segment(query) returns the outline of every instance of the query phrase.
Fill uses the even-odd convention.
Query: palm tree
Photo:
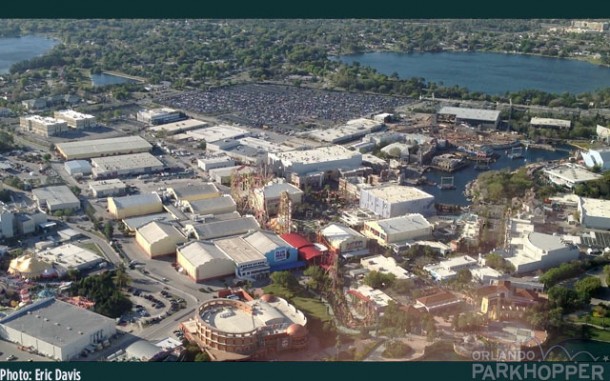
[[[126,269],[124,264],[120,263],[122,264],[119,264],[116,270],[115,274],[113,278],[114,284],[118,287],[116,288],[122,289],[127,286],[131,283],[131,279],[127,273]]]

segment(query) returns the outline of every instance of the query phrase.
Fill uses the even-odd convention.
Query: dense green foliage
[[[96,303],[94,308],[95,312],[112,318],[116,318],[131,310],[132,306],[132,302],[121,292],[114,280],[114,274],[111,272],[106,272],[102,274],[90,276],[72,284],[70,291],[73,295],[83,296],[88,298]]]
[[[524,168],[512,172],[506,170],[498,171],[491,171],[481,174],[477,180],[479,192],[479,197],[480,201],[497,202],[515,197],[521,197],[533,186],[533,182],[527,173],[526,169]]]
[[[382,356],[386,358],[403,358],[413,351],[409,346],[401,341],[397,340],[390,340],[385,343],[385,347],[383,353],[382,351]]]
[[[452,326],[455,331],[468,332],[472,332],[480,330],[484,326],[486,322],[485,317],[474,312],[470,312],[466,313],[455,315],[452,322]]]
[[[610,199],[610,171],[607,171],[602,174],[602,178],[592,181],[577,184],[574,188],[574,193],[579,196],[593,198]]]
[[[573,262],[561,264],[559,267],[552,268],[548,270],[540,277],[540,281],[544,284],[547,289],[549,289],[560,281],[574,277],[582,273],[585,269],[582,262],[574,261]]]
[[[588,303],[592,296],[601,289],[602,285],[601,280],[597,277],[592,276],[588,276],[579,280],[575,283],[574,288],[580,299],[587,303]]]
[[[500,254],[494,253],[489,253],[485,258],[485,264],[490,267],[501,272],[506,273],[512,273],[515,269],[513,265],[509,262],[504,259]]]
[[[376,271],[370,271],[363,279],[363,283],[373,288],[378,289],[384,288],[392,286],[393,282],[396,280],[396,276],[393,274],[387,274]]]
[[[270,278],[273,283],[285,288],[290,291],[296,290],[299,286],[298,281],[292,273],[288,271],[278,271],[271,273]]]

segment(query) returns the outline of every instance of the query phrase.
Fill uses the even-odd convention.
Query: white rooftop
[[[374,188],[362,189],[372,195],[373,195],[390,203],[401,202],[422,199],[434,198],[434,196],[423,191],[417,188],[399,185],[390,185]]]
[[[138,234],[145,240],[150,244],[157,242],[169,237],[173,238],[178,241],[182,241],[186,240],[185,236],[183,235],[181,231],[171,224],[159,221],[153,221],[145,225],[144,225],[137,229]]]
[[[406,279],[413,278],[413,275],[403,268],[396,264],[395,258],[387,257],[380,255],[362,258],[360,262],[362,266],[370,271],[375,271],[386,274],[392,274],[398,279]]]
[[[347,149],[341,146],[328,146],[305,150],[290,151],[274,153],[275,156],[281,160],[287,167],[293,163],[308,163],[325,162],[339,160],[347,160],[356,157],[361,157],[361,154]]]
[[[216,240],[215,243],[218,247],[238,265],[258,261],[265,260],[266,257],[241,237],[234,237],[232,238]]]
[[[375,221],[387,234],[394,233],[398,233],[407,231],[418,230],[424,228],[429,228],[433,226],[420,214],[410,214],[403,216],[397,217],[381,220]]]
[[[248,242],[250,245],[261,253],[268,253],[279,248],[288,247],[292,247],[279,236],[273,232],[261,231],[257,231],[243,237],[244,241]]]
[[[556,177],[569,182],[574,183],[585,182],[594,180],[598,179],[602,177],[602,175],[594,173],[588,170],[584,167],[576,164],[566,163],[568,164],[563,164],[553,167],[544,170],[544,172],[551,176]]]
[[[190,137],[196,140],[203,140],[208,143],[212,143],[220,140],[229,139],[234,139],[243,136],[249,135],[249,131],[245,129],[227,125],[219,125],[210,127],[193,130],[185,132],[186,136]]]
[[[123,137],[104,139],[86,140],[62,143],[58,143],[57,147],[69,157],[72,156],[77,156],[87,155],[87,157],[93,157],[102,156],[110,152],[129,150],[135,151],[142,150],[149,150],[153,147],[146,140],[139,136],[128,136]]]
[[[147,152],[133,154],[102,157],[93,158],[91,161],[93,166],[96,168],[98,173],[102,173],[111,172],[119,170],[123,170],[147,168],[153,168],[164,167],[163,163],[151,154]]]
[[[182,121],[165,124],[159,125],[149,128],[149,131],[156,132],[166,131],[171,134],[178,131],[186,131],[188,130],[206,126],[208,122],[204,122],[196,119],[188,119]]]
[[[326,239],[334,243],[340,243],[344,241],[354,237],[359,238],[365,238],[362,234],[349,227],[339,224],[333,223],[324,228],[321,232]]]
[[[118,189],[122,189],[126,188],[126,184],[119,179],[107,179],[109,180],[91,181],[88,184],[91,189],[97,191],[97,192],[105,190]]]
[[[218,329],[221,331],[231,333],[243,333],[250,332],[256,329],[284,330],[294,323],[302,325],[306,324],[307,320],[303,313],[281,298],[275,296],[275,300],[271,302],[266,302],[259,299],[244,303],[252,308],[252,313],[247,312],[247,309],[238,308],[230,306],[205,310],[201,316],[203,321],[209,325]]]
[[[50,126],[58,124],[63,124],[66,122],[61,120],[60,120],[50,117],[45,117],[37,115],[31,115],[33,116],[28,116],[24,119],[34,122],[48,126]]]
[[[444,114],[455,115],[456,118],[463,119],[480,120],[494,122],[498,120],[501,111],[494,110],[478,109],[467,108],[451,107],[442,107],[438,114]]]
[[[57,111],[56,114],[60,114],[60,115],[71,119],[78,120],[92,119],[96,117],[95,116],[88,114],[81,113],[73,110],[60,110],[62,111]]]
[[[45,250],[38,253],[38,258],[50,263],[55,263],[66,269],[72,267],[76,269],[89,266],[104,260],[96,253],[90,250],[71,244],[66,244],[61,246]]]
[[[563,128],[568,128],[572,125],[570,120],[556,119],[550,118],[532,117],[530,123],[530,124],[534,125],[547,126],[555,126]]]
[[[580,198],[580,203],[583,210],[587,216],[607,218],[610,218],[610,200],[606,200],[589,198]]]
[[[387,307],[388,305],[393,299],[385,293],[383,291],[374,289],[372,287],[365,285],[360,285],[359,287],[353,290],[357,292],[368,299],[374,303],[379,307]]]

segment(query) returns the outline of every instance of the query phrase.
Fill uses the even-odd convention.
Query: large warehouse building
[[[116,326],[114,320],[90,311],[56,299],[43,299],[21,309],[0,320],[0,336],[6,340],[27,347],[31,347],[40,354],[58,361],[67,361],[77,358],[85,349],[94,348],[99,344],[109,339],[116,334]]]
[[[67,160],[86,159],[97,157],[136,153],[143,152],[149,152],[152,148],[151,144],[139,136],[128,136],[123,137],[104,139],[88,140],[60,143],[56,145],[59,154]]]
[[[74,129],[83,129],[92,128],[97,125],[95,116],[74,111],[75,110],[63,110],[54,112],[54,117],[59,120],[66,122],[68,126]]]
[[[269,274],[270,270],[270,266],[265,256],[241,237],[233,237],[215,241],[216,246],[230,258],[235,263],[235,276],[240,279],[249,279],[253,280],[266,278]]]
[[[329,247],[331,252],[336,255],[340,255],[347,258],[369,255],[368,243],[368,239],[360,233],[344,225],[336,223],[332,223],[320,231],[322,235]]]
[[[111,178],[123,176],[131,176],[148,173],[161,172],[164,168],[164,164],[154,156],[147,152],[142,153],[94,158],[91,160],[92,166],[92,171],[94,178]]]
[[[540,270],[544,270],[579,258],[579,252],[577,248],[564,242],[561,237],[537,232],[530,232],[520,237],[511,238],[510,249],[513,256],[506,258],[515,268],[515,273],[520,274],[532,272]]]
[[[136,119],[141,122],[146,123],[152,125],[157,125],[171,123],[176,122],[182,120],[186,118],[184,114],[179,111],[169,108],[155,108],[157,109],[142,110],[138,111],[136,115]]]
[[[92,196],[96,198],[105,197],[118,196],[124,196],[127,190],[127,186],[124,182],[119,179],[107,179],[109,180],[92,181],[88,183]]]
[[[60,210],[78,210],[81,206],[80,201],[67,186],[63,185],[59,186],[51,186],[32,190],[33,196],[37,203],[38,207],[51,213]]]
[[[580,218],[580,223],[588,228],[601,229],[610,229],[610,201],[606,200],[589,198],[579,198],[578,207]]]
[[[20,117],[20,128],[23,132],[36,134],[47,137],[58,135],[68,130],[68,126],[65,121],[59,120],[54,118],[38,116],[38,115]]]
[[[232,276],[235,274],[235,264],[232,259],[223,253],[214,243],[203,241],[194,241],[178,248],[177,253],[177,262],[184,270],[193,281],[198,282]]]
[[[175,135],[176,134],[181,133],[195,129],[206,127],[208,123],[195,119],[189,119],[181,121],[159,125],[151,128],[147,131],[157,134]]]
[[[116,219],[120,219],[162,212],[163,208],[162,200],[157,193],[152,193],[148,194],[144,194],[120,197],[108,197],[108,210]]]
[[[158,221],[154,221],[140,227],[136,231],[136,241],[138,244],[146,253],[150,258],[154,258],[166,255],[175,254],[178,245],[186,242],[187,238],[172,224]]]
[[[329,146],[312,149],[296,151],[274,152],[268,154],[268,163],[277,175],[288,179],[295,176],[306,181],[307,178],[316,179],[318,185],[322,185],[326,179],[338,177],[341,171],[347,171],[360,168],[362,164],[362,155],[357,152],[349,150],[341,146]]]
[[[452,107],[442,107],[437,114],[438,121],[441,122],[443,121],[457,124],[464,123],[473,126],[480,126],[484,127],[497,128],[500,120],[500,111],[493,110]]]
[[[417,188],[397,185],[391,185],[377,188],[362,188],[360,198],[360,208],[369,210],[383,218],[389,218],[396,217],[411,213],[418,213],[427,216],[435,214],[434,202],[435,197]]]
[[[300,188],[288,183],[273,183],[265,186],[261,188],[255,189],[254,196],[257,207],[262,210],[264,209],[270,216],[277,214],[280,205],[280,201],[282,193],[287,192],[293,208],[301,204],[304,193]]]

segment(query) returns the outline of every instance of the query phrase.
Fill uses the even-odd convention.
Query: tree
[[[117,288],[121,289],[128,286],[131,282],[131,279],[127,273],[127,271],[124,264],[122,263],[118,265],[113,278],[114,284],[115,284]]]
[[[111,240],[113,236],[114,232],[114,228],[111,222],[109,221],[104,224],[103,231],[104,236],[109,240]]]
[[[272,273],[270,277],[273,283],[285,288],[293,292],[298,286],[298,281],[292,273],[288,271],[277,271]]]
[[[203,150],[205,151],[207,147],[207,144],[205,140],[202,140],[199,144],[199,149]]]
[[[387,274],[376,271],[371,271],[364,277],[363,282],[367,285],[373,288],[377,289],[389,287],[392,285],[396,278],[395,274]]]
[[[310,266],[304,271],[303,275],[310,277],[309,285],[316,290],[320,290],[323,286],[327,278],[326,273],[320,266]]]
[[[43,155],[43,159],[45,162],[49,162],[51,158],[51,154],[47,153]]]
[[[579,305],[578,300],[578,294],[574,290],[570,289],[557,285],[550,288],[548,292],[548,297],[549,303],[552,308],[559,307],[563,308],[565,310],[569,310],[573,309]]]
[[[471,282],[472,280],[472,274],[470,270],[466,268],[458,270],[458,271],[455,278],[456,282],[463,284],[467,284]]]
[[[81,189],[77,186],[70,186],[70,190],[78,197],[81,193]]]
[[[592,276],[588,276],[579,280],[575,283],[574,288],[579,297],[583,302],[588,303],[593,295],[599,290],[602,286],[601,280],[597,277]]]

